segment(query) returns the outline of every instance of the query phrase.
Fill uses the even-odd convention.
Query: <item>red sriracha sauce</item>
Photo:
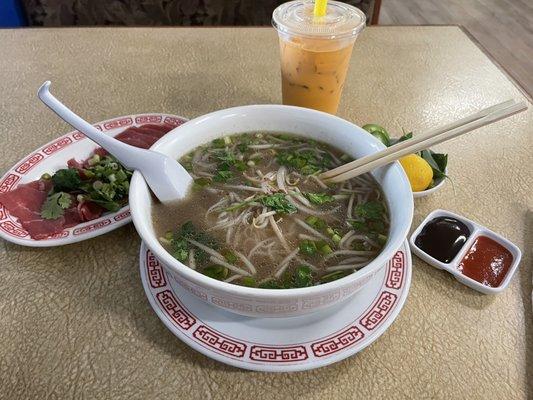
[[[465,255],[458,267],[459,271],[463,274],[481,283],[486,286],[493,287],[499,287],[513,262],[513,256],[505,247],[493,240],[484,236],[479,236]]]

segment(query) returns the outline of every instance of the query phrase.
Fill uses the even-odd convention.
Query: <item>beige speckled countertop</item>
[[[0,398],[5,399],[290,399],[414,398],[419,399],[524,399],[532,396],[533,350],[531,297],[532,191],[533,108],[438,148],[451,154],[449,169],[455,188],[449,183],[434,196],[416,201],[415,226],[432,209],[445,208],[458,212],[508,237],[524,251],[524,259],[510,287],[500,296],[483,296],[415,258],[411,291],[404,309],[389,330],[369,348],[338,364],[309,372],[286,374],[251,373],[231,368],[201,356],[174,337],[152,312],[141,285],[138,264],[139,240],[132,225],[86,242],[53,249],[29,249],[1,241],[0,251]],[[31,150],[70,129],[36,99],[36,89],[46,79],[52,79],[57,95],[92,122],[125,114],[155,111],[174,113],[190,117],[234,105],[281,102],[277,38],[273,29],[94,28],[90,29],[25,29],[0,31],[0,169],[2,173]],[[358,124],[377,122],[396,132],[402,127],[417,131],[449,121],[509,97],[523,97],[514,85],[458,27],[380,27],[367,29],[357,42],[339,115]]]

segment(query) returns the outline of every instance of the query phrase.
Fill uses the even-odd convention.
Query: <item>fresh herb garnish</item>
[[[304,193],[304,196],[312,203],[317,205],[321,205],[327,203],[332,202],[335,200],[333,196],[323,193],[313,193],[307,192],[309,193]]]
[[[439,183],[442,179],[447,178],[446,171],[448,159],[448,154],[436,153],[430,150],[424,150],[416,154],[421,157],[431,166],[433,173],[433,180],[428,189]],[[388,147],[412,138],[413,136],[413,132],[406,132],[404,131],[402,136],[396,139],[390,137],[387,131],[381,126],[374,124],[368,124],[362,127],[378,138]]]
[[[311,240],[302,240],[299,244],[299,249],[301,253],[308,256],[312,256],[316,254],[318,250],[315,242]]]
[[[294,286],[299,288],[302,287],[307,287],[312,286],[313,282],[313,278],[312,273],[310,267],[303,265],[304,266],[299,266],[296,270],[293,276],[293,280]]]
[[[52,181],[54,185],[54,192],[64,192],[78,189],[81,183],[81,179],[77,170],[68,168],[70,169],[61,169],[55,172],[52,177]]]
[[[422,158],[431,166],[433,173],[433,180],[441,179],[446,177],[445,171],[447,164],[447,154],[435,153],[430,150],[424,150],[419,153]]]
[[[320,158],[314,152],[310,151],[293,152],[291,151],[282,151],[276,155],[277,164],[295,168],[305,175],[309,175],[314,174],[320,171],[328,169],[332,167],[333,161],[330,155],[326,153],[322,154]]]
[[[213,178],[213,181],[221,183],[225,183],[226,182],[233,177],[233,173],[230,171],[224,170],[220,170],[216,172]]]
[[[369,202],[358,205],[355,208],[355,214],[359,217],[366,219],[375,220],[381,220],[385,209],[382,203],[378,201],[369,201]]]
[[[40,214],[43,219],[56,219],[63,215],[65,209],[69,208],[72,203],[72,198],[70,194],[63,192],[59,192],[48,196],[43,205]]]
[[[281,193],[277,193],[275,194],[261,197],[259,201],[265,206],[276,212],[284,214],[291,214],[297,212],[297,208],[291,203],[289,201],[285,195]]]
[[[184,262],[188,260],[191,246],[187,239],[192,239],[216,250],[219,247],[217,241],[205,233],[197,230],[192,221],[188,221],[182,225],[179,230],[174,233],[170,232],[170,252],[173,256],[175,258],[181,262]],[[195,260],[199,262],[205,262],[208,258],[208,254],[201,249],[197,248],[195,252]]]
[[[257,284],[254,278],[246,276],[241,279],[242,286],[252,287],[256,287],[257,285]]]
[[[306,218],[305,222],[309,225],[318,230],[322,230],[326,228],[327,228],[327,223],[322,219],[315,216],[310,216]]]
[[[227,278],[229,274],[229,270],[225,267],[220,265],[213,264],[204,268],[202,271],[203,274],[217,280],[223,280]]]

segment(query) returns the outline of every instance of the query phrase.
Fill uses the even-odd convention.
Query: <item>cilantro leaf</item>
[[[304,196],[312,203],[318,205],[320,205],[334,201],[334,197],[330,195],[323,193],[313,193],[307,192],[309,193],[304,193]]]
[[[366,203],[359,205],[355,207],[355,214],[360,217],[365,219],[376,220],[382,220],[382,214],[386,211],[382,203],[378,201],[371,201]]]
[[[276,193],[276,194],[265,196],[260,199],[260,202],[265,206],[271,209],[280,213],[291,214],[297,212],[297,208],[291,203],[289,201],[284,194],[280,193]]]
[[[56,192],[69,191],[78,189],[81,183],[81,179],[76,169],[67,168],[69,169],[61,169],[55,172],[52,177],[52,181],[54,185],[54,191]]]
[[[64,214],[64,210],[68,208],[72,203],[72,198],[70,194],[63,192],[59,192],[48,196],[42,206],[40,215],[44,219],[56,219]]]
[[[304,266],[299,266],[296,270],[293,277],[293,282],[295,287],[305,287],[312,286],[313,282],[313,278],[311,270],[309,266],[302,265]]]
[[[330,155],[326,153],[322,154],[319,159],[315,152],[307,150],[307,151],[296,152],[288,151],[281,151],[276,157],[278,164],[294,168],[300,171],[302,174],[309,175],[319,172],[319,171],[328,169],[333,165],[333,161]]]
[[[213,181],[223,183],[227,182],[227,181],[233,177],[233,173],[230,171],[218,170],[220,171],[217,171],[213,178]]]

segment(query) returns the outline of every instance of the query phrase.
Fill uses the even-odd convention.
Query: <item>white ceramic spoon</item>
[[[47,81],[39,88],[38,95],[41,100],[62,119],[84,134],[118,159],[126,168],[140,172],[157,198],[164,203],[171,202],[185,197],[193,180],[187,171],[175,160],[170,157],[154,151],[142,149],[129,145],[104,134],[77,115],[51,94],[49,90],[51,82]]]

